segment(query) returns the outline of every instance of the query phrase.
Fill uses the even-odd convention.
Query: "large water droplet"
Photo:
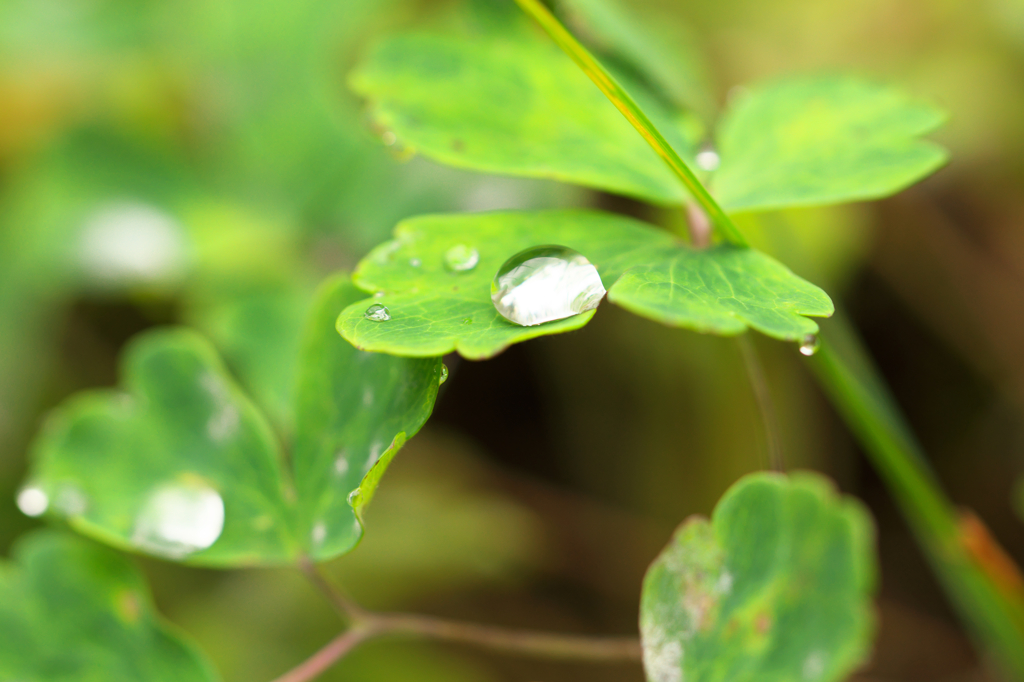
[[[26,487],[19,492],[16,499],[17,505],[21,512],[30,517],[37,517],[43,514],[49,506],[49,499],[46,493],[42,489],[35,487]]]
[[[448,249],[445,254],[444,259],[445,268],[453,272],[464,272],[469,271],[475,268],[479,261],[479,252],[474,248],[462,244],[458,244]]]
[[[446,365],[442,363],[440,375],[439,380],[439,385],[443,384],[448,380],[449,371]]]
[[[606,292],[596,268],[582,254],[563,246],[545,245],[530,248],[520,252],[507,260],[497,273],[491,285],[492,302],[503,317],[517,324],[531,326],[573,316],[597,307]]]
[[[799,347],[800,353],[805,356],[812,356],[819,350],[819,341],[817,335],[809,334],[804,336]]]
[[[155,489],[150,495],[137,518],[132,539],[136,545],[155,554],[174,559],[182,558],[197,551],[210,547],[219,538],[223,528],[225,515],[223,500],[217,492],[205,484],[195,482],[166,484]]]
[[[390,320],[391,318],[389,309],[385,306],[381,304],[373,304],[368,307],[364,314],[364,318],[378,322]]]

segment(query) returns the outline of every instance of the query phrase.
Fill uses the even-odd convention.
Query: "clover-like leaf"
[[[315,300],[298,359],[279,358],[295,370],[295,435],[289,439],[295,486],[290,488],[280,444],[264,416],[237,387],[208,342],[187,329],[154,330],[138,337],[125,353],[122,375],[126,391],[91,391],[73,398],[51,416],[33,449],[34,467],[18,501],[26,513],[52,512],[67,517],[73,527],[107,543],[168,558],[215,566],[279,563],[292,560],[302,553],[321,561],[352,549],[363,533],[357,518],[397,449],[424,424],[434,405],[441,368],[440,358],[412,360],[358,351],[337,336],[333,326],[338,309],[364,296],[344,274],[327,281]]]
[[[106,542],[175,559],[187,558],[212,566],[288,560],[297,553],[278,447],[267,421],[231,380],[213,348],[197,334],[181,328],[148,332],[132,342],[123,358],[122,375],[126,391],[104,390],[86,392],[72,398],[49,418],[34,449],[34,467],[29,484],[49,500],[51,510],[67,517],[73,527]]]
[[[692,328],[698,331],[727,335],[741,333],[749,326],[770,336],[786,340],[799,340],[818,331],[818,325],[804,315],[829,316],[834,312],[834,305],[821,289],[797,277],[784,266],[757,250],[720,245],[704,251],[696,251],[674,247],[663,250],[653,257],[650,265],[638,265],[626,271],[609,291],[609,300],[635,313],[669,325]]]
[[[781,682],[829,682],[842,679],[868,656],[874,624],[870,597],[875,583],[872,523],[865,509],[854,500],[840,497],[827,480],[817,474],[797,473],[787,476],[776,474],[752,474],[735,483],[717,505],[711,520],[693,518],[684,523],[648,571],[643,584],[640,621],[645,667],[649,682],[740,682],[769,679]]]
[[[72,535],[50,531],[39,531],[18,541],[13,551],[13,561],[0,566],[0,679],[42,682],[107,682],[111,680],[145,680],[153,682],[212,682],[220,678],[197,648],[165,624],[154,610],[143,576],[125,557]]]
[[[397,450],[422,427],[431,413],[438,389],[442,364],[439,357],[409,359],[359,351],[337,336],[334,326],[338,311],[365,296],[351,282],[349,276],[338,276],[325,283],[309,318],[297,382],[296,427],[293,456],[296,487],[301,508],[300,529],[313,559],[325,559],[350,550],[362,536],[361,513]]]
[[[397,137],[397,143],[445,164],[487,172],[555,179],[631,196],[660,204],[681,204],[686,193],[664,163],[576,66],[552,44],[521,31],[509,36],[468,37],[419,34],[393,36],[380,44],[349,78],[352,89],[368,99],[375,122]],[[685,139],[669,124],[662,124],[662,131],[682,154],[687,152]],[[648,115],[663,122],[666,116],[645,100]]]
[[[582,253],[597,268],[611,300],[636,313],[666,324],[722,334],[737,334],[750,326],[777,338],[795,339],[817,330],[816,324],[800,315],[830,315],[833,304],[823,291],[804,281],[767,256],[752,250],[724,246],[694,251],[668,233],[633,219],[594,211],[543,211],[424,216],[401,222],[396,231],[396,239],[377,247],[357,266],[355,284],[378,295],[349,305],[338,318],[338,331],[358,348],[407,356],[431,356],[456,351],[470,359],[489,358],[514,342],[583,327],[593,312],[527,328],[505,320],[494,308],[489,294],[492,277],[506,259],[521,250],[540,244],[561,244]],[[459,271],[445,267],[446,254],[454,247],[476,250],[479,258],[474,269]],[[363,314],[372,303],[387,306],[391,317],[386,322],[369,319]]]
[[[937,128],[944,120],[943,112],[931,106],[914,101],[899,91],[848,77],[792,78],[756,87],[738,97],[724,118],[717,134],[721,166],[712,178],[712,190],[726,211],[751,211],[867,200],[892,195],[936,170],[945,162],[946,152],[938,145],[917,138]]]

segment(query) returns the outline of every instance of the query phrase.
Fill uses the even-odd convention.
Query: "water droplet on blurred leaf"
[[[720,164],[720,158],[717,152],[711,149],[707,149],[700,152],[696,155],[696,164],[702,169],[709,172],[717,170]]]
[[[155,207],[143,203],[121,202],[101,207],[88,218],[82,230],[78,252],[81,265],[85,274],[100,285],[114,285],[160,284],[175,280],[184,273],[186,254],[184,231],[175,219]]]
[[[512,322],[526,327],[573,316],[597,307],[606,292],[596,268],[582,254],[563,246],[545,245],[526,249],[508,259],[494,277],[491,287],[491,300],[500,314]]]
[[[476,249],[462,244],[458,244],[448,249],[444,257],[444,262],[445,266],[449,271],[456,272],[464,272],[469,271],[475,268],[479,261],[479,254]]]
[[[439,380],[439,385],[443,384],[447,381],[449,373],[447,366],[442,363],[440,375]]]
[[[35,487],[28,487],[21,490],[18,494],[16,500],[17,505],[21,512],[30,517],[37,517],[42,515],[47,509],[49,505],[49,500],[47,494],[39,488]]]
[[[215,490],[202,483],[172,483],[157,488],[151,493],[137,519],[132,539],[135,544],[151,553],[173,559],[183,558],[197,551],[210,547],[220,536],[223,529],[225,514],[223,500]]]
[[[389,309],[385,306],[381,304],[373,304],[369,306],[364,314],[364,318],[378,322],[390,320],[391,318]]]

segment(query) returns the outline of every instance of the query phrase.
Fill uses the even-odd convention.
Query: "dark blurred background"
[[[115,384],[118,352],[131,335],[156,324],[187,323],[210,335],[234,368],[246,369],[253,337],[287,357],[312,286],[332,270],[351,267],[403,217],[425,212],[582,205],[635,212],[629,202],[554,183],[476,175],[390,155],[343,84],[346,73],[377,35],[434,21],[456,3],[405,0],[0,0],[0,549],[35,525],[13,505],[33,433],[47,410],[78,389]],[[676,524],[691,513],[707,513],[731,482],[765,462],[766,440],[736,341],[663,328],[605,304],[584,330],[514,347],[486,364],[447,358],[451,371],[428,427],[399,455],[369,513],[367,538],[355,552],[332,563],[328,570],[365,604],[510,625],[600,633],[635,633],[640,578]],[[739,220],[753,242],[829,292],[862,333],[955,502],[976,509],[1015,558],[1024,561],[1024,496],[1017,482],[1024,470],[1024,7],[1022,0],[800,0],[630,1],[636,19],[703,58],[712,97],[721,106],[734,86],[786,73],[843,71],[890,82],[948,109],[950,121],[936,136],[953,154],[949,166],[915,188],[881,203],[805,210]],[[874,662],[857,676],[866,680],[992,680],[947,604],[888,494],[818,390],[793,347],[757,337],[771,388],[788,466],[819,468],[869,504],[878,522],[882,573],[879,638]],[[163,613],[198,639],[228,681],[271,679],[313,652],[339,629],[331,611],[295,572],[286,570],[206,571],[141,559]],[[637,666],[601,667],[516,660],[453,647],[379,641],[356,652],[323,679],[469,682],[642,680]],[[286,372],[286,359],[262,371]]]

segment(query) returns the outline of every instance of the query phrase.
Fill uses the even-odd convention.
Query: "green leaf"
[[[0,564],[0,679],[42,682],[107,682],[111,680],[145,680],[149,682],[212,682],[220,678],[196,647],[162,621],[154,609],[142,576],[126,558],[75,536],[43,530],[19,540],[13,551],[14,561]]]
[[[940,126],[945,115],[936,108],[912,100],[898,90],[849,78],[819,77],[790,79],[756,87],[739,96],[722,121],[718,135],[720,166],[712,181],[712,191],[727,211],[738,212],[867,200],[892,195],[936,170],[946,161],[946,153],[939,145],[916,139]]]
[[[277,444],[266,420],[237,388],[210,345],[195,333],[179,329],[148,332],[132,342],[123,358],[122,375],[127,393],[113,390],[85,392],[71,399],[49,418],[34,449],[35,466],[30,485],[44,492],[54,511],[67,517],[74,528],[115,546],[145,551],[160,556],[216,566],[285,561],[297,553]]]
[[[689,327],[698,331],[726,335],[742,333],[749,326],[772,337],[793,341],[818,332],[818,325],[803,315],[829,316],[835,311],[832,302],[821,289],[797,277],[784,266],[761,252],[751,249],[722,245],[701,251],[670,247],[655,256],[651,265],[639,265],[625,272],[609,291],[609,300],[639,315],[673,326]]]
[[[868,657],[874,621],[870,596],[876,583],[872,524],[866,510],[852,498],[840,498],[827,480],[817,474],[799,473],[788,476],[761,473],[746,476],[730,488],[715,509],[711,522],[696,517],[685,522],[649,570],[643,584],[640,621],[645,667],[650,682],[694,682],[766,680],[801,682],[828,682],[841,679]]]
[[[223,284],[205,295],[199,295],[188,317],[195,326],[208,334],[238,377],[263,410],[284,433],[291,434],[294,426],[294,385],[303,325],[312,298],[311,289],[292,282],[261,281],[235,286]]]
[[[833,308],[826,294],[802,280],[765,255],[752,250],[723,246],[694,252],[670,234],[630,218],[592,211],[546,211],[425,216],[403,221],[396,230],[396,239],[373,250],[359,265],[354,280],[360,288],[382,294],[350,305],[338,318],[338,332],[361,349],[410,356],[435,356],[456,350],[469,359],[489,358],[509,345],[536,337],[580,328],[589,321],[591,313],[527,328],[503,319],[490,300],[490,280],[506,259],[524,248],[547,243],[560,244],[579,251],[596,266],[609,293],[609,299],[641,315],[671,325],[724,334],[740,333],[749,325],[777,338],[794,339],[817,330],[816,324],[796,314],[829,315]],[[451,272],[444,267],[445,253],[456,244],[474,248],[479,252],[479,264],[469,272]],[[392,319],[382,323],[364,318],[364,311],[374,302],[388,306]]]
[[[333,326],[338,310],[363,296],[344,274],[323,285],[310,313],[299,359],[276,358],[287,367],[293,367],[295,430],[290,449],[296,490],[289,490],[279,444],[262,414],[235,385],[209,343],[186,329],[149,331],[134,340],[124,356],[122,374],[127,393],[113,390],[83,392],[55,411],[33,448],[34,466],[27,487],[25,513],[49,511],[67,517],[73,527],[107,543],[176,560],[220,567],[293,561],[301,552],[321,561],[351,550],[362,536],[360,516],[394,454],[428,419],[436,397],[441,369],[441,358],[407,359],[358,351],[338,337]]]
[[[302,510],[302,537],[307,538],[312,558],[322,560],[351,550],[362,536],[361,514],[383,474],[400,447],[420,429],[430,415],[438,390],[441,368],[441,358],[409,359],[358,351],[339,337],[333,326],[339,310],[364,296],[345,275],[326,281],[308,323],[298,376],[297,395],[297,425],[293,453],[296,486]]]
[[[392,37],[380,44],[350,77],[351,88],[368,99],[375,122],[397,136],[398,143],[445,164],[487,172],[555,179],[622,194],[661,204],[679,204],[685,199],[685,192],[664,163],[569,58],[548,42],[521,36],[476,38],[415,34]],[[681,153],[687,152],[683,139],[678,135],[671,140]],[[670,125],[660,126],[665,135],[674,133]]]

